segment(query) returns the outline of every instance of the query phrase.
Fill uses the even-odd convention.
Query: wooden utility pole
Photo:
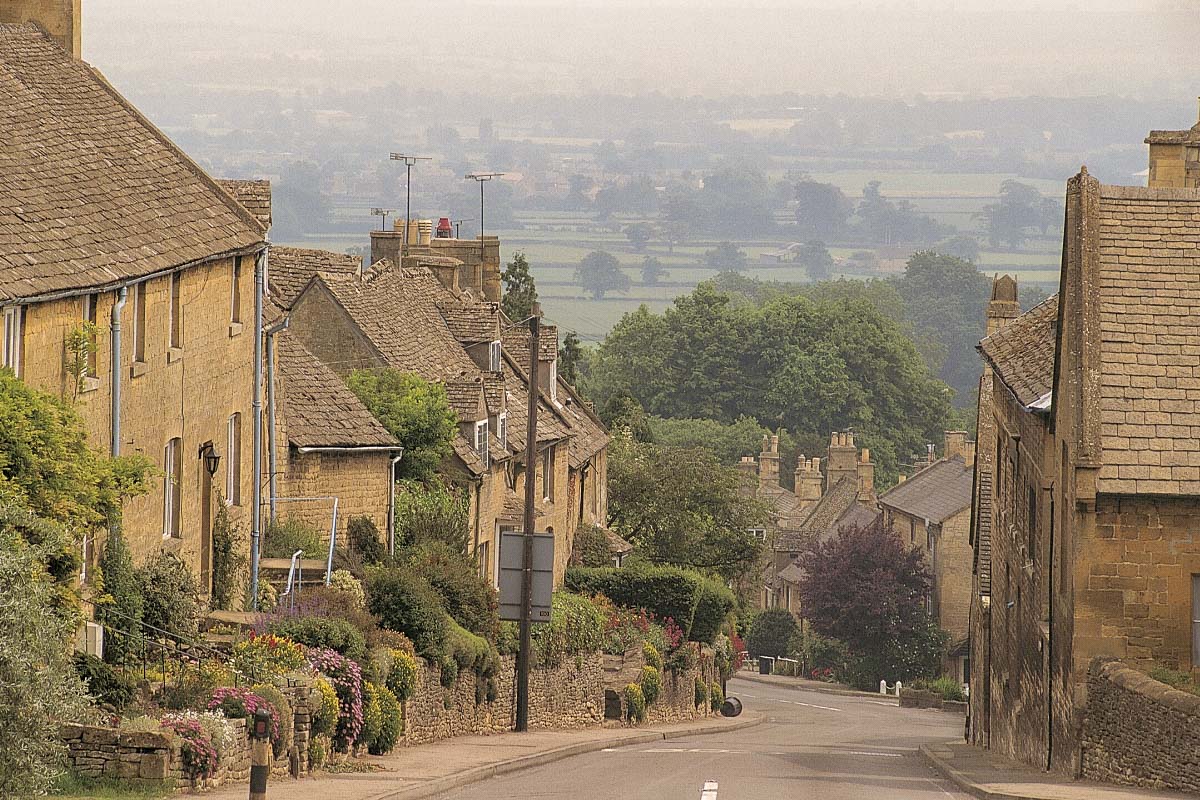
[[[529,323],[530,337],[528,381],[528,414],[526,447],[525,492],[522,586],[519,627],[519,648],[517,659],[516,731],[523,732],[528,729],[529,679],[531,648],[531,629],[533,574],[533,539],[535,520],[537,441],[536,429],[537,425],[539,391],[538,380],[538,365],[540,333],[540,306],[534,303]]]

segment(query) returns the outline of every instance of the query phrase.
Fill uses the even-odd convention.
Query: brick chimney
[[[1200,122],[1188,130],[1166,131],[1159,130],[1151,131],[1145,142],[1149,147],[1149,168],[1148,187],[1153,188],[1200,188]]]
[[[953,458],[957,456],[962,456],[965,460],[967,445],[967,431],[944,431],[944,448],[943,457],[947,459]]]
[[[0,23],[18,23],[35,22],[48,32],[53,39],[76,60],[81,60],[81,0],[3,0],[0,4]]]
[[[833,432],[831,436],[827,457],[826,482],[826,491],[832,488],[843,478],[850,478],[858,482],[858,454],[854,441],[853,434]]]
[[[1018,300],[1018,289],[1016,279],[1008,275],[1004,275],[994,278],[992,285],[991,297],[986,310],[986,335],[991,335],[1004,327],[1019,316],[1021,312]]]
[[[857,466],[859,482],[858,502],[868,504],[874,504],[876,500],[874,484],[875,474],[875,466],[871,461],[869,448],[863,448],[859,457]]]
[[[821,499],[823,487],[823,476],[821,472],[821,460],[818,456],[808,460],[802,453],[798,459],[794,475],[795,479],[795,495],[800,502],[799,507],[803,509],[815,505]]]
[[[780,458],[778,450],[779,437],[775,435],[764,435],[762,449],[759,459],[759,482],[761,486],[778,486],[780,479]]]

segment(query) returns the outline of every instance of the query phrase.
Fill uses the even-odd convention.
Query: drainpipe
[[[395,556],[395,504],[396,492],[395,488],[396,480],[396,466],[401,460],[403,456],[403,449],[399,454],[391,458],[389,464],[389,498],[387,532],[389,555]]]
[[[268,447],[269,495],[269,518],[272,523],[277,519],[277,475],[276,452],[276,408],[275,385],[275,335],[289,327],[291,317],[286,317],[265,330],[266,342],[266,374],[268,429],[267,433]]]
[[[122,349],[122,330],[121,319],[127,298],[127,286],[121,286],[116,293],[116,298],[111,313],[111,453],[113,457],[120,456],[121,444],[121,404],[122,392],[121,371]]]
[[[262,454],[263,334],[263,305],[265,290],[265,277],[268,261],[268,250],[264,247],[255,257],[254,377],[253,400],[253,470],[254,476],[252,501],[251,562],[251,584],[252,610],[257,611],[258,601],[261,525],[262,475]]]

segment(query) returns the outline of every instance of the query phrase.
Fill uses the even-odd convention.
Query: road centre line
[[[700,800],[717,800],[718,790],[718,781],[710,780],[704,783],[701,795]]]
[[[901,758],[905,757],[901,754],[895,753],[887,753],[863,751],[846,751],[847,753],[852,755],[875,756],[880,757]]]

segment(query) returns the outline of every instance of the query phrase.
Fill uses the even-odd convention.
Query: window
[[[226,479],[225,500],[228,505],[241,505],[241,473],[240,469],[241,453],[241,412],[236,412],[229,417],[228,422],[226,457]]]
[[[1192,660],[1193,668],[1200,666],[1200,575],[1192,575]]]
[[[98,354],[97,341],[98,332],[97,323],[97,310],[99,294],[89,294],[84,297],[83,318],[88,327],[88,341],[89,347],[85,375],[94,379],[97,375],[97,358]]]
[[[760,541],[766,541],[766,528],[748,528],[748,532]]]
[[[497,437],[502,445],[507,445],[507,412],[501,412],[497,418]]]
[[[488,438],[489,428],[487,420],[483,420],[475,423],[474,436],[474,448],[483,461],[485,468],[489,463],[489,445]]]
[[[181,489],[180,483],[182,471],[182,439],[173,437],[164,448],[163,468],[164,472],[163,539],[180,538]]]
[[[910,539],[910,544],[915,544],[915,523],[913,519],[909,519]]]
[[[554,488],[554,470],[555,466],[554,447],[551,445],[544,450],[542,456],[542,491],[544,500],[549,501],[553,500]]]
[[[489,542],[479,542],[476,550],[478,571],[481,577],[490,582],[491,576],[489,554]]]
[[[1035,559],[1035,553],[1037,546],[1036,528],[1037,508],[1036,492],[1032,486],[1027,488],[1027,559],[1031,564]]]
[[[176,272],[168,276],[170,301],[169,312],[169,348],[181,348],[183,343],[182,334],[181,282],[181,275]]]
[[[138,362],[145,362],[146,322],[146,282],[143,281],[135,285],[133,295],[133,361]]]
[[[236,256],[232,263],[231,288],[231,308],[230,319],[231,323],[241,323],[241,296],[240,287],[242,272],[242,266],[243,256]]]
[[[489,354],[489,370],[494,371],[501,371],[501,366],[502,346],[500,341],[494,341],[490,343]]]
[[[4,308],[3,325],[3,342],[1,366],[8,368],[16,375],[21,375],[21,367],[23,344],[23,307],[19,306]]]

